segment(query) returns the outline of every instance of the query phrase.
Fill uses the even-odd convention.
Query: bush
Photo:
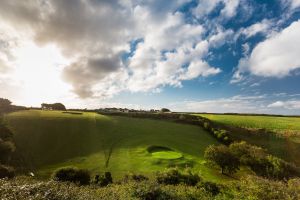
[[[161,112],[170,112],[170,110],[166,108],[163,108],[162,107]]]
[[[97,175],[96,175],[95,179],[95,183],[100,185],[102,187],[106,186],[113,183],[113,181],[112,176],[110,172],[105,172],[104,175],[101,176]]]
[[[213,145],[210,145],[205,151],[205,156],[204,154],[205,159],[217,165],[221,168],[221,172],[222,174],[227,173],[231,174],[237,171],[239,168],[240,163],[238,158],[233,155],[226,146],[222,145],[217,146]]]
[[[54,180],[59,181],[66,181],[73,182],[80,185],[86,185],[90,183],[90,175],[89,171],[81,169],[79,169],[71,167],[66,167],[68,168],[62,168],[55,171],[53,176]]]
[[[133,181],[139,182],[149,180],[149,179],[148,177],[141,174],[128,174],[130,175],[125,175],[123,180],[124,182]]]
[[[199,176],[199,175],[191,173],[190,171],[183,173],[179,172],[175,167],[164,172],[158,173],[156,177],[157,182],[162,184],[171,185],[183,184],[193,186],[195,186],[201,179]]]
[[[169,194],[162,190],[160,186],[154,183],[149,183],[151,184],[143,184],[137,185],[133,192],[132,196],[138,198],[142,200],[165,200],[174,199]]]
[[[14,168],[8,166],[2,165],[0,163],[0,179],[3,178],[13,178],[15,176],[15,172]]]
[[[296,166],[281,159],[277,157],[273,156],[269,154],[263,149],[259,147],[248,144],[245,142],[241,142],[237,143],[232,143],[229,147],[230,152],[239,158],[241,164],[251,167],[249,168],[258,175],[261,176],[274,179],[288,179],[294,177],[299,176],[299,170]]]
[[[296,182],[286,184],[286,183],[279,181],[275,181],[262,178],[254,176],[247,176],[249,177],[244,177],[238,182],[233,183],[227,185],[223,192],[223,197],[219,199],[236,199],[236,200],[240,199],[271,200],[295,200],[299,199],[300,195],[300,189]]]
[[[205,190],[206,191],[214,196],[218,195],[220,193],[220,189],[218,185],[218,184],[212,182],[206,181],[204,182],[200,182],[200,184],[198,184],[199,189],[200,188],[204,188]]]

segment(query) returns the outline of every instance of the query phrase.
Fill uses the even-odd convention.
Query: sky
[[[68,108],[124,107],[138,109],[146,109],[167,107],[173,111],[204,112],[226,112],[300,115],[300,0],[122,0],[0,0],[0,97],[10,99],[15,105],[38,106],[44,102],[50,103],[61,102]]]

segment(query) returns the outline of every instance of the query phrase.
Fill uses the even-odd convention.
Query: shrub
[[[162,107],[161,112],[170,112],[170,110],[166,108],[163,108]]]
[[[133,174],[132,177],[132,179],[139,182],[142,181],[149,180],[149,178],[143,175],[139,174],[140,175]]]
[[[133,191],[133,192],[132,196],[138,198],[142,200],[165,200],[174,199],[169,194],[162,190],[160,186],[154,183],[149,183],[151,184],[141,184],[137,185]]]
[[[237,171],[239,168],[240,163],[238,158],[237,158],[229,151],[228,147],[227,147],[223,145],[216,146],[214,145],[210,145],[205,151],[205,156],[204,154],[205,159],[217,165],[221,168],[221,172],[222,174],[227,173],[231,174]]]
[[[11,154],[15,151],[16,147],[15,149],[15,144],[11,141],[3,141],[1,138],[0,141],[0,163],[6,163]]]
[[[14,136],[13,135],[12,131],[8,128],[6,124],[5,125],[1,118],[0,117],[0,138],[3,140],[12,140],[10,139]]]
[[[53,176],[54,180],[59,181],[67,181],[76,183],[82,185],[86,185],[90,183],[90,175],[89,171],[81,169],[79,169],[71,167],[66,167],[68,168],[62,168],[55,171]]]
[[[290,179],[288,178],[299,176],[299,170],[296,166],[281,159],[277,157],[273,156],[269,154],[263,149],[259,147],[248,144],[245,142],[241,142],[237,143],[232,143],[229,147],[231,153],[238,157],[241,163],[242,164],[250,167],[252,171],[254,171],[257,175],[269,178],[278,179]]]
[[[214,196],[218,195],[220,192],[220,187],[218,186],[219,185],[213,182],[206,181],[204,182],[200,182],[200,184],[198,184],[198,187],[206,189],[204,190],[206,191]]]
[[[8,166],[2,165],[0,163],[0,179],[3,178],[13,178],[15,176],[15,172],[14,168]]]
[[[262,178],[254,176],[243,177],[239,182],[237,182],[227,185],[226,189],[223,194],[224,194],[223,199],[245,199],[268,200],[294,200],[299,199],[300,195],[299,188],[295,190],[294,185],[290,185],[280,181],[275,181]]]
[[[183,184],[193,186],[195,186],[201,179],[199,176],[199,175],[191,173],[190,171],[183,173],[179,172],[178,169],[174,168],[171,168],[164,172],[158,173],[156,177],[157,182],[163,184],[172,185]]]
[[[102,187],[109,185],[109,184],[113,183],[113,181],[112,176],[110,172],[105,172],[104,175],[101,176],[97,175],[96,176],[95,180],[96,184],[98,184]]]

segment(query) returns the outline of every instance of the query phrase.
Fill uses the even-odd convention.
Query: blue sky
[[[43,102],[63,102],[69,107],[91,108],[106,107],[124,107],[145,109],[167,107],[175,111],[206,112],[236,112],[255,113],[300,114],[300,0],[210,0],[183,0],[163,1],[145,0],[107,1],[89,0],[85,1],[77,0],[71,1],[63,0],[15,1],[3,0],[0,5],[0,96],[11,99],[14,103],[19,104],[36,106]]]

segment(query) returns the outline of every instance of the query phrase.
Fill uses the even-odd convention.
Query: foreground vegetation
[[[43,199],[50,199],[63,200],[76,199],[81,200],[98,199],[111,200],[122,199],[135,200],[133,199],[150,200],[154,199],[161,200],[189,200],[194,199],[221,200],[228,199],[239,200],[243,199],[252,200],[296,200],[300,199],[300,179],[292,179],[287,182],[273,181],[252,176],[248,176],[239,181],[225,184],[214,184],[207,182],[199,181],[196,185],[192,186],[181,183],[179,184],[169,184],[159,183],[153,180],[124,180],[121,182],[110,184],[104,187],[94,184],[87,186],[79,186],[73,183],[65,182],[57,182],[52,180],[48,181],[38,181],[31,178],[23,177],[19,177],[12,180],[0,179],[0,197],[7,200],[24,199],[38,200]]]
[[[290,142],[290,136],[283,138],[264,130],[252,129],[219,123],[206,118],[192,115],[172,113],[167,110],[160,113],[144,112],[109,112],[104,115],[92,112],[70,111],[58,111],[26,110],[6,114],[11,106],[9,101],[3,100],[5,107],[0,107],[1,112],[0,135],[0,199],[142,199],[146,200],[159,199],[252,199],[271,199],[296,200],[300,198],[300,169],[294,164],[276,156],[274,149],[281,150],[288,155],[297,155],[296,148],[288,150],[277,144],[284,141]],[[266,149],[253,145],[261,142],[272,144],[272,148]],[[258,136],[262,141],[257,141]],[[30,175],[25,178],[24,174]]]

